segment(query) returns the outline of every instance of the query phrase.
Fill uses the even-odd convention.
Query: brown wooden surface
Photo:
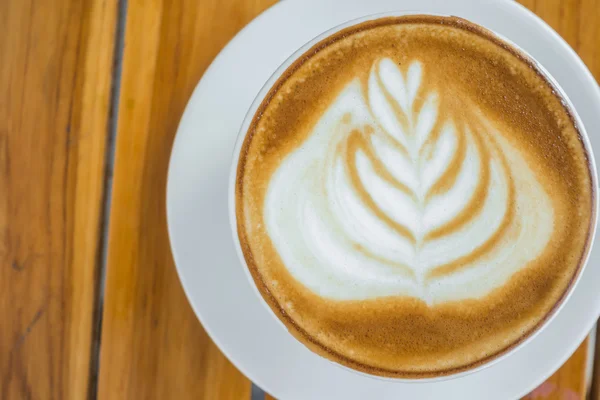
[[[98,290],[106,148],[118,0],[0,0],[0,159],[0,259],[4,268],[0,269],[0,399],[83,399],[94,395],[94,312],[99,309]],[[166,234],[165,203],[166,167],[176,126],[191,91],[214,56],[241,27],[276,0],[128,0],[123,73],[120,91],[115,173],[110,221],[109,245],[98,391],[99,399],[249,399],[251,385],[219,352],[204,332],[187,303],[174,270]],[[596,78],[600,78],[600,0],[521,0],[523,4],[541,16],[567,40],[581,56]],[[539,399],[583,399],[584,391],[585,352],[581,346],[568,363],[528,397]]]
[[[166,228],[165,193],[167,165],[176,128],[186,103],[203,72],[218,52],[246,23],[271,4],[273,0],[149,0],[145,1],[129,1],[126,22],[125,44],[116,147],[116,155],[109,235],[109,246],[99,384],[99,400],[129,399],[249,399],[251,384],[222,356],[203,330],[185,298],[173,265]]]
[[[93,316],[96,305],[96,289],[103,197],[105,157],[116,11],[116,1],[89,0],[83,1],[58,0],[52,1],[0,1],[0,149],[0,320],[0,399],[85,399],[90,385]]]

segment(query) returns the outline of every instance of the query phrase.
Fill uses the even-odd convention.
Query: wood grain
[[[0,331],[0,399],[85,399],[90,389],[93,318],[96,305],[98,261],[104,181],[105,151],[107,134],[116,12],[116,1],[97,0],[75,1],[64,0],[46,1],[0,1],[0,171],[0,313],[2,324]]]
[[[249,399],[251,384],[224,357],[206,335],[186,300],[173,265],[166,228],[165,193],[167,166],[174,134],[186,103],[201,75],[218,52],[235,33],[260,12],[272,4],[273,0],[150,0],[146,1],[129,1],[126,22],[125,44],[116,147],[116,155],[109,235],[109,244],[99,382],[99,399]]]
[[[0,189],[4,195],[0,200],[0,258],[4,267],[0,271],[0,313],[3,322],[0,331],[0,399],[52,398],[77,400],[90,395],[93,348],[92,320],[96,304],[105,158],[117,0],[0,1],[0,60]],[[129,1],[125,57],[118,125],[117,160],[110,233],[110,245],[100,378],[100,399],[169,398],[246,399],[249,395],[249,383],[220,353],[207,337],[186,302],[173,268],[166,235],[164,201],[167,162],[177,122],[194,85],[217,52],[244,24],[275,0]],[[545,19],[579,53],[597,79],[600,75],[600,0],[522,0],[523,4]],[[564,393],[582,395],[585,355],[581,347],[569,361],[535,394],[536,398],[564,398]]]

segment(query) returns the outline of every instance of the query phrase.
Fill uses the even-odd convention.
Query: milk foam
[[[506,283],[510,277],[542,253],[553,234],[554,211],[549,197],[522,155],[488,120],[477,107],[465,102],[468,108],[460,117],[441,112],[442,91],[424,89],[427,72],[425,66],[415,60],[404,72],[390,59],[385,58],[373,64],[366,86],[357,78],[348,84],[323,114],[304,143],[293,151],[282,161],[269,182],[264,204],[264,220],[268,234],[284,265],[297,280],[320,296],[342,300],[359,300],[387,296],[407,296],[419,298],[432,305],[440,302],[482,297]]]

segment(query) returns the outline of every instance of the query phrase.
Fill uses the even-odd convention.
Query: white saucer
[[[262,86],[281,63],[297,49],[322,32],[346,21],[370,14],[402,10],[457,15],[489,28],[518,44],[547,68],[569,96],[586,127],[596,154],[600,154],[600,90],[591,74],[569,46],[540,19],[515,2],[504,0],[286,0],[269,9],[238,34],[214,61],[196,88],[185,110],[173,148],[168,179],[167,198],[169,230],[173,252],[183,287],[198,317],[211,337],[232,362],[245,374],[268,392],[281,399],[399,399],[515,399],[525,394],[542,382],[570,356],[592,327],[600,312],[600,246],[595,246],[578,286],[561,311],[539,335],[518,351],[486,369],[463,377],[432,383],[414,383],[392,382],[360,375],[339,367],[313,354],[286,332],[259,301],[238,260],[231,237],[227,206],[227,186],[232,153],[239,127],[250,105]]]

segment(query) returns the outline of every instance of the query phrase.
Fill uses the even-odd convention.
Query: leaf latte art
[[[261,297],[292,335],[317,354],[356,370],[386,377],[417,378],[447,375],[475,368],[509,351],[542,327],[560,306],[580,275],[590,246],[596,215],[596,180],[578,121],[557,89],[529,57],[486,30],[460,18],[414,15],[372,19],[344,28],[313,45],[279,71],[259,96],[246,121],[230,199],[235,208],[235,226],[243,261]]]
[[[268,184],[263,210],[265,227],[283,263],[294,278],[320,296],[342,300],[358,300],[388,296],[406,296],[418,298],[431,305],[446,301],[481,298],[502,285],[543,252],[553,234],[554,212],[551,200],[518,148],[507,140],[476,106],[449,91],[427,85],[427,66],[414,59],[404,68],[386,57],[375,61],[366,79],[357,77],[346,85],[319,118],[306,139],[283,159]]]

